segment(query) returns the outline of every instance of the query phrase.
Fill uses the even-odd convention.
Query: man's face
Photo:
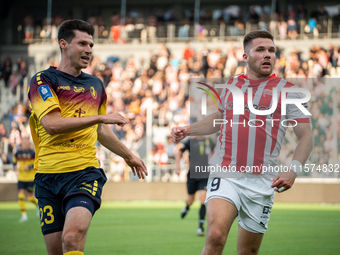
[[[245,62],[248,63],[247,76],[254,76],[258,78],[263,78],[267,77],[271,75],[274,67],[275,61],[275,47],[274,43],[271,39],[263,38],[257,38],[252,41],[246,48],[243,57]]]
[[[70,62],[70,65],[76,69],[79,70],[87,67],[91,59],[93,45],[94,45],[92,36],[85,32],[77,31],[79,30],[74,30],[76,36],[74,37],[70,43],[66,43],[67,47],[66,46],[65,52]]]
[[[25,151],[29,149],[30,142],[29,141],[27,138],[23,138],[21,144],[21,149]]]

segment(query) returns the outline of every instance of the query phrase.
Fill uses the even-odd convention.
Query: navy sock
[[[199,211],[199,227],[202,228],[203,228],[203,224],[205,220],[206,210],[206,206],[203,204],[202,203]]]

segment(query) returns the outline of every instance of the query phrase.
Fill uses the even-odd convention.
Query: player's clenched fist
[[[116,124],[120,126],[124,126],[127,122],[126,118],[122,115],[118,113],[109,113],[111,114],[102,115],[102,120],[104,124]]]
[[[189,128],[186,126],[182,127],[176,127],[172,128],[172,132],[171,133],[172,137],[175,142],[178,142],[186,137],[189,133]]]

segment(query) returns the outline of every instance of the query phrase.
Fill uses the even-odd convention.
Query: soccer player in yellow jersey
[[[15,154],[13,158],[13,164],[15,169],[18,173],[18,193],[19,205],[21,210],[22,216],[20,222],[28,221],[26,210],[25,199],[25,189],[27,192],[27,200],[33,203],[37,206],[38,203],[36,198],[33,196],[34,186],[34,177],[36,172],[34,169],[34,165],[35,153],[33,149],[31,149],[30,142],[28,138],[23,138],[18,150]]]
[[[122,126],[126,123],[126,119],[121,115],[117,113],[106,114],[106,93],[101,80],[96,77],[83,73],[81,69],[86,68],[90,61],[92,53],[94,29],[89,23],[79,20],[67,20],[62,23],[58,32],[58,39],[61,52],[61,60],[58,68],[52,67],[38,73],[31,79],[30,88],[28,92],[32,107],[32,114],[30,118],[30,123],[32,135],[36,148],[35,168],[38,170],[35,179],[35,194],[39,202],[41,224],[48,255],[78,255],[83,254],[87,232],[93,215],[100,206],[102,189],[107,180],[97,158],[95,144],[97,140],[104,146],[114,153],[122,157],[131,168],[133,173],[142,179],[148,174],[144,162],[125,147],[116,137],[107,124],[116,124]]]

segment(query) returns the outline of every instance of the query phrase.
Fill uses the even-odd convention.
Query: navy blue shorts
[[[69,198],[78,194],[86,195],[94,201],[95,211],[99,209],[101,202],[101,197],[102,189],[107,179],[102,169],[93,167],[89,167],[84,170],[66,173],[52,174],[47,174],[37,173],[35,176],[35,197],[37,198],[40,211],[41,229],[44,235],[60,231],[62,231],[65,219],[65,206]]]
[[[28,182],[18,181],[18,189],[23,189],[28,191],[29,192],[33,193],[34,189],[34,182],[32,181],[33,182]]]

